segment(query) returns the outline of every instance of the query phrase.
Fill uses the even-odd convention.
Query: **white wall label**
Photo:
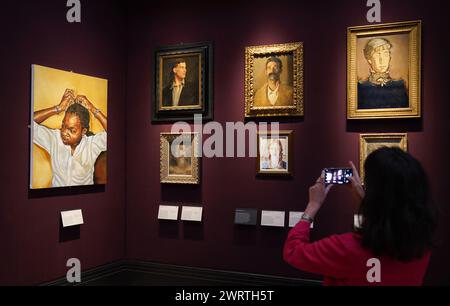
[[[73,226],[80,225],[84,224],[83,216],[82,214],[82,210],[72,210],[74,211],[69,211],[61,212],[61,215],[63,227],[68,227]]]
[[[159,208],[158,219],[161,220],[171,220],[175,221],[178,220],[179,207],[178,206],[174,206],[160,205]]]
[[[284,227],[285,225],[285,212],[283,211],[264,211],[263,209],[261,217],[261,225],[264,226]]]
[[[202,214],[203,208],[201,207],[195,207],[187,206],[183,206],[181,220],[186,221],[202,222]]]

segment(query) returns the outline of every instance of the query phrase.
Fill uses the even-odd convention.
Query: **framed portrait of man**
[[[161,163],[160,167],[161,183],[174,184],[200,184],[200,158],[198,155],[198,148],[199,142],[197,133],[186,133],[180,134],[166,133],[162,133],[160,137]]]
[[[247,47],[245,50],[245,117],[249,118],[256,117],[282,117],[303,116],[303,42],[294,43]]]
[[[408,151],[408,138],[406,133],[380,133],[376,134],[360,134],[360,177],[362,182],[364,182],[364,164],[367,157],[373,152],[383,147],[397,147],[401,149],[406,152]]]
[[[204,120],[213,120],[213,47],[212,43],[197,43],[195,44],[185,44],[158,48],[155,52],[154,88],[152,122],[159,122],[194,121],[194,114],[201,114]]]
[[[412,118],[420,118],[421,112],[421,21],[414,21],[387,24],[353,27],[348,28],[348,86],[347,115],[348,119]]]
[[[108,106],[108,80],[100,78],[33,64],[31,70],[31,76],[30,161],[30,171],[29,186],[30,190],[61,188],[107,184],[107,178],[108,132],[107,128]]]
[[[257,163],[257,176],[293,176],[293,162],[294,164],[293,155],[293,131],[279,131],[277,132],[262,132],[258,133],[258,139],[257,144],[258,148]]]

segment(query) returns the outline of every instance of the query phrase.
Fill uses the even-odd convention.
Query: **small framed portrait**
[[[256,117],[273,117],[296,116],[303,116],[303,42],[273,45],[247,47],[245,50],[245,117],[249,118]]]
[[[257,143],[258,147],[257,166],[257,176],[293,176],[293,131],[279,131],[278,133],[274,132],[262,132],[258,133],[258,139]]]
[[[348,29],[348,86],[347,119],[413,118],[420,118],[421,112],[421,21],[408,22],[352,27]]]
[[[154,83],[153,105],[152,122],[161,122],[194,121],[194,114],[201,114],[204,120],[213,120],[213,47],[212,43],[197,43],[195,44],[185,44],[174,46],[162,47],[155,50],[155,60]]]
[[[397,147],[401,149],[406,152],[408,151],[408,139],[407,134],[403,133],[391,133],[389,134],[382,133],[378,134],[360,134],[360,177],[362,182],[364,182],[364,164],[367,157],[373,152],[383,147]]]
[[[161,160],[160,161],[161,183],[166,184],[200,184],[200,158],[198,154],[198,150],[199,142],[197,133],[186,133],[182,134],[162,133],[160,139]]]

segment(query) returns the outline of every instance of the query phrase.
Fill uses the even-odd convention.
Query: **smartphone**
[[[348,178],[353,176],[353,172],[351,168],[326,168],[325,170],[324,168],[325,176],[325,184],[346,184],[350,183],[350,182]]]

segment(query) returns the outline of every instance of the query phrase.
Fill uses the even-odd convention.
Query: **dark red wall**
[[[125,65],[125,47],[123,43],[124,21],[121,8],[110,1],[83,1],[82,24],[69,24],[66,20],[66,1],[48,0],[44,1],[2,1],[1,33],[0,96],[2,124],[2,145],[0,150],[1,172],[0,189],[0,284],[37,284],[64,276],[67,272],[66,263],[70,257],[80,258],[83,269],[88,269],[124,258],[125,243],[124,237],[125,183]],[[31,70],[32,63],[103,78],[109,80],[108,96],[109,116],[108,144],[109,158],[108,162],[109,180],[107,188],[78,188],[53,191],[28,192],[29,150],[29,125]],[[83,208],[85,225],[66,231],[60,229],[60,211]]]
[[[352,122],[346,121],[346,81],[347,27],[367,24],[365,1],[180,1],[175,4],[170,1],[156,3],[134,2],[129,6],[127,104],[127,258],[182,265],[286,276],[317,278],[297,271],[287,266],[282,260],[282,246],[288,230],[265,228],[241,228],[233,225],[234,209],[242,207],[275,210],[303,210],[308,202],[307,191],[324,167],[346,165],[348,160],[359,161],[359,134],[369,132],[408,132],[410,152],[420,160],[429,174],[435,201],[447,214],[440,230],[441,245],[434,253],[427,278],[427,284],[450,284],[450,264],[448,208],[450,197],[447,192],[448,180],[445,170],[450,170],[447,119],[449,111],[447,87],[449,41],[447,33],[449,29],[447,1],[383,1],[382,22],[391,22],[423,19],[423,120],[385,120]],[[282,121],[281,129],[295,130],[295,176],[292,180],[255,178],[255,159],[204,159],[201,187],[163,186],[159,183],[159,133],[170,131],[171,125],[151,125],[151,115],[153,51],[156,46],[212,40],[215,45],[214,60],[215,120],[223,124],[228,121],[242,121],[244,117],[244,46],[303,41],[305,49],[305,119]],[[333,190],[317,219],[313,240],[350,230],[358,204],[352,201],[345,187]],[[176,223],[161,223],[157,221],[158,205],[164,202],[195,203],[204,207],[204,222],[200,224]]]

